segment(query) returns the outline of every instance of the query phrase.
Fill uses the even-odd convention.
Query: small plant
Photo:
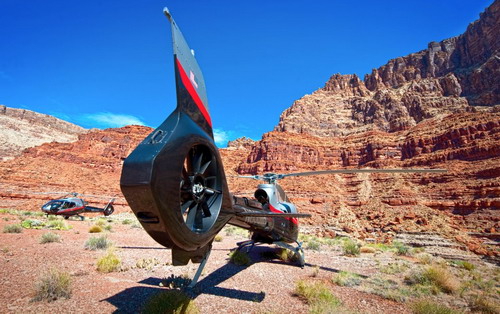
[[[50,220],[46,226],[48,229],[61,230],[67,230],[71,229],[71,225],[70,227],[65,221],[58,219],[53,219],[55,220]]]
[[[477,295],[473,296],[471,301],[469,305],[471,309],[475,312],[483,313],[488,314],[495,314],[500,313],[500,305],[492,300],[488,298],[483,294],[479,295]]]
[[[351,256],[357,256],[360,254],[360,250],[357,244],[357,243],[350,239],[346,241],[345,240],[343,247],[343,249],[344,255]]]
[[[107,273],[117,271],[119,270],[121,265],[121,261],[119,257],[115,254],[114,250],[108,250],[108,252],[103,256],[98,259],[97,264],[97,271]]]
[[[104,227],[107,223],[106,219],[100,218],[95,222],[95,225],[99,226],[104,228]]]
[[[411,285],[416,285],[431,286],[433,292],[442,291],[451,294],[458,290],[460,285],[457,279],[445,268],[437,265],[433,265],[426,268],[411,274],[405,278],[406,282]]]
[[[91,237],[86,241],[85,246],[84,244],[85,249],[93,250],[106,249],[112,245],[112,242],[108,240],[106,236],[102,235],[104,236],[96,237]]]
[[[320,249],[321,243],[318,241],[312,240],[308,242],[307,241],[306,249],[314,250],[315,251],[319,251]]]
[[[184,274],[180,276],[175,276],[172,274],[171,276],[163,280],[160,284],[160,286],[167,287],[173,289],[181,289],[187,287],[191,282],[192,281],[187,274]]]
[[[34,219],[27,219],[23,221],[22,220],[21,226],[26,229],[40,229],[44,227],[45,225],[45,223],[43,221]]]
[[[153,258],[149,259],[139,259],[136,263],[136,267],[138,268],[150,270],[154,267],[161,264],[161,262],[156,258]]]
[[[411,309],[414,314],[457,314],[462,313],[457,311],[456,311],[445,306],[426,299],[421,299],[412,303],[410,306]]]
[[[127,218],[128,219],[124,219],[122,222],[122,224],[127,225],[129,225],[133,223],[133,222],[132,220]]]
[[[71,297],[71,278],[69,273],[60,271],[56,269],[49,270],[49,272],[42,276],[36,284],[34,289],[35,291],[33,301],[39,301],[46,300],[50,302],[56,300],[60,298],[65,298],[67,299]]]
[[[341,301],[337,297],[333,295],[328,287],[324,284],[320,282],[311,283],[303,280],[299,280],[296,284],[295,291],[294,290],[295,295],[299,297],[305,301],[310,305],[310,311],[313,313],[323,313],[328,311],[333,313],[333,309],[341,305]]]
[[[47,232],[41,236],[40,243],[43,244],[47,243],[60,242],[61,240],[61,239],[60,235],[51,232]]]
[[[223,238],[222,236],[218,234],[218,235],[215,236],[214,241],[217,242],[222,242]]]
[[[112,226],[113,225],[109,224],[104,226],[104,230],[108,231],[109,232],[113,231],[112,230]]]
[[[284,262],[288,262],[296,260],[295,259],[295,254],[293,251],[286,249],[281,248],[277,250],[276,255],[278,258],[280,260]]]
[[[190,298],[183,292],[179,290],[166,290],[154,295],[147,300],[142,310],[142,313],[173,313],[178,314],[182,313],[191,314],[200,313],[200,312],[194,301]]]
[[[432,263],[433,259],[432,255],[424,252],[425,253],[420,253],[416,255],[416,257],[419,263],[427,265]]]
[[[89,233],[99,233],[103,231],[102,227],[98,225],[92,225],[89,229]]]
[[[380,267],[380,272],[387,274],[395,274],[404,272],[409,266],[405,263],[402,263],[396,262],[394,263],[390,263],[384,266]]]
[[[396,254],[399,255],[403,255],[405,256],[410,255],[410,247],[407,246],[400,242],[394,241],[393,244],[396,250]]]
[[[228,226],[224,227],[225,234],[228,236],[234,235],[238,236],[247,237],[249,236],[249,234],[248,230],[239,227],[233,226]]]
[[[367,246],[363,246],[359,249],[360,251],[360,253],[376,253],[377,250],[373,247]]]
[[[317,265],[315,265],[313,269],[313,271],[311,275],[311,277],[318,277],[320,269],[321,268]]]
[[[247,253],[243,252],[239,250],[234,250],[229,254],[230,260],[233,263],[239,266],[245,266],[250,264],[251,262],[251,260]]]
[[[342,271],[336,275],[332,278],[333,283],[334,283],[340,286],[345,286],[349,287],[356,286],[360,284],[361,284],[362,278],[357,274],[352,273],[344,271]]]
[[[469,271],[471,271],[475,269],[476,268],[474,264],[470,262],[466,261],[458,260],[460,261],[450,261],[451,265],[465,269]]]
[[[23,229],[21,225],[19,224],[14,224],[10,225],[5,225],[3,229],[3,233],[21,233]]]

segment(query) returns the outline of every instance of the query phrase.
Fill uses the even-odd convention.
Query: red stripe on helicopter
[[[57,214],[70,212],[78,210],[84,209],[84,206],[81,207],[71,208],[70,208],[60,211],[57,212]]]
[[[285,219],[297,225],[298,225],[298,219],[294,217],[280,217]],[[283,214],[283,212],[275,208],[270,204],[269,203],[269,208],[271,212],[282,214]]]
[[[195,89],[191,82],[191,81],[182,66],[179,60],[176,58],[177,67],[178,67],[181,79],[183,84],[186,88],[189,94],[190,94],[198,108],[210,126],[212,128],[212,124],[210,116],[206,108]]]

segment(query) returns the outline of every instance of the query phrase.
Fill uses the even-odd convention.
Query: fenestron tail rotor
[[[181,175],[180,192],[180,204],[181,214],[186,225],[191,231],[198,233],[205,233],[211,228],[217,217],[221,207],[221,199],[222,195],[221,186],[221,180],[217,163],[210,150],[200,145],[192,147],[185,158]]]

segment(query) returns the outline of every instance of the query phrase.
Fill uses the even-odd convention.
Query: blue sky
[[[363,75],[393,58],[425,49],[430,41],[438,41],[463,33],[469,23],[479,18],[480,14],[493,0],[345,1],[301,1],[297,0],[213,1],[124,0],[120,1],[0,0],[0,104],[54,115],[87,128],[119,127],[128,124],[143,124],[156,128],[176,106],[170,26],[161,9],[167,5],[191,47],[205,76],[210,110],[219,145],[223,147],[227,140],[245,136],[258,140],[264,132],[271,131],[278,122],[281,112],[292,105],[293,101],[321,87],[334,73]]]

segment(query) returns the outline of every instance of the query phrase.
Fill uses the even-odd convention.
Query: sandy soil
[[[175,267],[170,265],[171,258],[169,250],[162,247],[149,237],[143,229],[116,221],[111,223],[112,231],[106,233],[116,248],[117,255],[122,259],[122,271],[105,274],[96,271],[96,260],[106,252],[86,250],[83,245],[92,235],[88,231],[95,221],[81,221],[69,219],[72,230],[62,231],[50,231],[60,235],[63,242],[57,243],[40,244],[40,237],[49,230],[24,229],[22,233],[0,233],[0,313],[68,313],[72,312],[109,313],[113,312],[126,313],[138,312],[148,297],[164,289],[159,284],[165,277],[185,275],[193,277],[198,265]],[[213,251],[200,280],[194,291],[195,303],[203,313],[220,313],[307,312],[308,305],[292,294],[298,279],[308,279],[328,282],[331,277],[340,270],[350,270],[369,277],[375,266],[366,261],[340,256],[334,252],[315,252],[306,250],[306,267],[302,269],[293,264],[263,257],[264,252],[274,251],[274,247],[258,246],[250,253],[253,263],[249,266],[236,266],[228,261],[228,253],[245,237],[236,235],[227,236],[222,231],[223,241],[214,243]],[[329,284],[335,295],[342,300],[346,308],[365,313],[409,312],[405,305],[384,299],[378,296]],[[72,281],[72,298],[53,301],[32,301],[35,283],[51,268],[70,272]],[[0,214],[0,228],[21,221],[18,215]],[[148,268],[137,268],[137,262],[145,259],[158,260]],[[317,277],[310,277],[319,267]]]

